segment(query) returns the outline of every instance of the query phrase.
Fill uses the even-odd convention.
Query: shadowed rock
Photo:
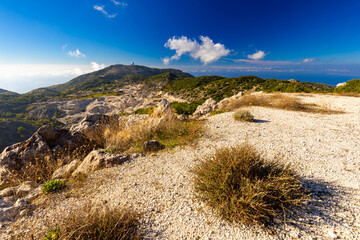
[[[14,179],[10,178],[13,174],[17,174],[26,168],[29,164],[37,159],[45,159],[43,158],[55,159],[56,154],[61,153],[62,155],[71,154],[74,150],[78,149],[82,146],[88,145],[89,146],[95,144],[81,133],[76,131],[71,131],[64,129],[59,130],[47,125],[44,126],[39,128],[37,132],[27,140],[8,147],[0,154],[0,185],[11,183]]]
[[[75,177],[82,174],[86,174],[94,171],[100,169],[114,166],[122,163],[130,159],[130,155],[128,154],[113,154],[105,152],[102,150],[94,150],[88,155],[72,174]]]
[[[155,140],[151,140],[146,142],[143,144],[143,151],[146,152],[152,152],[161,150],[165,148],[166,147],[159,142],[160,141]]]
[[[208,114],[215,110],[218,103],[218,102],[211,98],[209,98],[201,105],[197,107],[196,111],[194,112],[192,116],[195,118],[200,118],[200,117]]]

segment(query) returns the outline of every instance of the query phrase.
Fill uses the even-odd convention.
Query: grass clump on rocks
[[[233,114],[235,120],[239,121],[254,122],[254,117],[249,111],[245,110],[239,110],[235,112],[234,115]]]
[[[185,145],[190,143],[199,137],[202,131],[202,122],[193,120],[191,121],[181,121],[175,118],[161,118],[154,116],[150,116],[150,117],[138,120],[135,124],[124,124],[118,128],[108,128],[103,133],[103,138],[106,139],[105,147],[114,147],[120,152],[141,152],[143,143],[152,140],[157,140],[166,146],[172,146],[169,148],[172,148],[175,142],[175,145]]]
[[[241,145],[236,147],[218,149],[213,155],[208,157],[192,170],[195,176],[193,182],[197,197],[220,214],[221,217],[232,222],[247,224],[257,223],[262,225],[266,225],[271,222],[277,216],[283,214],[292,207],[301,205],[307,198],[305,191],[302,187],[299,179],[290,168],[276,161],[268,161],[264,159],[249,145]]]
[[[79,207],[81,208],[73,209],[67,213],[63,213],[63,216],[58,217],[55,225],[48,226],[48,230],[43,239],[50,240],[67,240],[71,239],[88,240],[98,239],[105,240],[115,240],[142,239],[141,235],[138,230],[139,226],[139,215],[129,210],[89,204],[84,204]]]
[[[83,159],[94,147],[90,145],[84,145],[72,151],[66,149],[62,152],[54,151],[50,151],[43,154],[43,156],[34,156],[31,160],[30,158],[29,164],[19,171],[14,173],[12,176],[15,181],[20,183],[27,181],[33,181],[37,183],[43,183],[50,179],[55,171],[59,168],[69,163],[74,159]]]
[[[66,186],[64,181],[62,180],[51,180],[47,182],[42,186],[42,191],[46,194],[61,190],[62,189]]]

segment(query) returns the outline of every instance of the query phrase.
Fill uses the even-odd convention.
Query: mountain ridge
[[[0,88],[0,95],[20,95],[18,93],[14,92],[4,89]]]

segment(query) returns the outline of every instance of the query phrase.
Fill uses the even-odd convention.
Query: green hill
[[[318,92],[322,93],[327,92],[332,92],[333,88],[325,84],[302,82],[294,80],[263,79],[255,76],[243,76],[235,78],[228,78],[217,76],[200,76],[202,77],[178,79],[171,81],[164,87],[167,92],[183,97],[191,101],[205,100],[211,97],[212,98],[218,101],[226,97],[229,97],[236,94],[240,91],[252,90],[256,91],[273,92],[303,92],[307,93],[312,92]]]
[[[0,95],[19,95],[19,94],[14,92],[3,89],[0,88]]]
[[[340,93],[360,93],[360,79],[354,79],[347,82],[346,81],[346,85],[335,88],[335,92]]]
[[[135,65],[126,65],[116,64],[118,65],[113,65],[98,71],[82,75],[66,83],[54,86],[48,88],[64,94],[68,94],[77,92],[82,91],[104,91],[113,89],[128,84],[139,83],[147,79],[147,78],[166,73],[170,74],[176,78],[192,78],[193,76],[180,70],[172,69],[163,69],[151,68],[143,66]]]

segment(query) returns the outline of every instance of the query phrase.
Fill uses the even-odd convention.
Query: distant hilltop
[[[18,93],[17,93],[3,89],[0,88],[0,95],[18,95]]]

